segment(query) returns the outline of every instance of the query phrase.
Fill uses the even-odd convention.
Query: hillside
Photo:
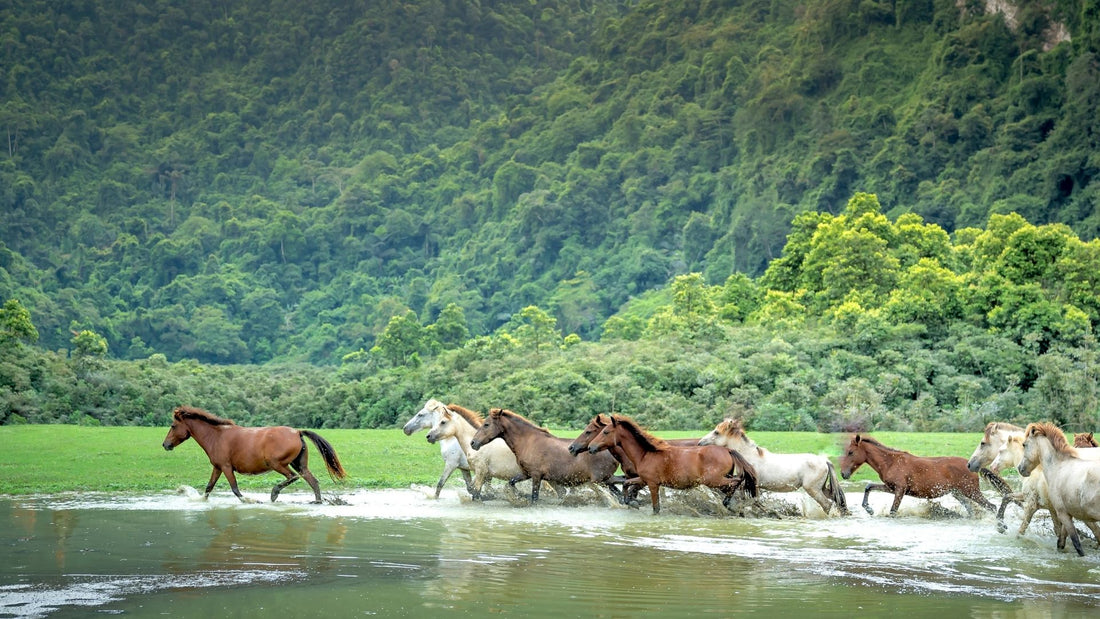
[[[890,218],[912,212],[947,230],[985,226],[991,214],[1020,213],[1032,224],[1065,223],[1085,241],[1097,237],[1100,74],[1097,6],[1089,1],[1007,2],[1011,15],[955,0],[875,1],[620,2],[568,0],[384,3],[362,2],[132,2],[89,1],[5,3],[0,10],[0,121],[8,147],[0,155],[0,299],[17,298],[31,311],[44,349],[68,348],[73,334],[86,329],[104,335],[111,357],[141,360],[154,353],[212,363],[295,361],[329,364],[375,345],[392,318],[411,310],[420,325],[435,325],[457,306],[470,335],[490,334],[533,304],[551,313],[561,330],[592,341],[625,303],[693,271],[717,285],[736,272],[759,277],[782,252],[798,212],[840,213],[856,191],[874,191]]]

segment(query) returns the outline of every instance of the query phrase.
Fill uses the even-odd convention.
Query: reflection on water
[[[242,504],[229,494],[203,502],[193,493],[140,496],[74,495],[0,499],[0,616],[85,616],[90,612],[150,616],[251,616],[268,608],[292,616],[372,614],[398,616],[443,611],[488,614],[630,616],[657,613],[668,615],[812,612],[819,615],[934,613],[987,617],[1094,614],[1100,604],[1100,551],[1091,543],[1086,558],[1056,551],[1050,529],[1039,522],[1026,537],[997,534],[992,519],[928,519],[928,503],[907,499],[899,519],[857,513],[845,518],[723,518],[695,515],[708,499],[687,494],[671,496],[662,515],[595,502],[591,505],[515,507],[504,502],[470,503],[447,491],[437,502],[418,489],[362,492],[344,496],[348,505]]]

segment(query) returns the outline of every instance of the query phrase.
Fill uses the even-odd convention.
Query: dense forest
[[[261,3],[83,1],[0,3],[0,132],[0,422],[158,423],[182,400],[248,421],[353,427],[392,425],[431,395],[447,394],[476,406],[504,405],[552,423],[573,424],[597,411],[622,410],[664,427],[698,427],[727,414],[742,414],[757,428],[972,428],[984,419],[1050,418],[1086,427],[1097,420],[1094,331],[1100,324],[1100,194],[1094,180],[1100,167],[1100,4],[1093,1],[791,0],[724,2],[581,0]]]

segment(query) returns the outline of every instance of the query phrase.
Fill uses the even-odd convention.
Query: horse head
[[[1042,456],[1045,451],[1049,450],[1076,455],[1076,450],[1070,446],[1061,430],[1053,422],[1030,423],[1024,432],[1023,449],[1023,456],[1017,467],[1020,474],[1026,478],[1037,468],[1041,465]]]
[[[840,457],[841,473],[843,479],[847,480],[860,466],[866,462],[866,456],[864,442],[859,434],[855,434],[851,439],[845,449],[844,454]]]
[[[1086,433],[1076,433],[1074,436],[1074,441],[1073,446],[1076,448],[1087,448],[1100,446],[1095,439],[1092,432]]]
[[[433,444],[440,440],[453,436],[455,432],[454,424],[455,424],[454,414],[449,409],[444,409],[440,414],[428,433],[426,438],[428,442]]]
[[[416,413],[403,427],[403,432],[408,436],[419,430],[430,428],[436,420],[441,410],[445,410],[445,405],[440,401],[433,399],[429,399],[421,410]]]
[[[569,451],[571,455],[575,456],[587,450],[592,440],[603,428],[611,423],[610,417],[602,414],[598,414],[589,423],[580,434],[569,446]]]
[[[971,472],[977,472],[983,468],[989,468],[995,472],[1002,470],[1005,466],[1005,459],[1001,457],[1004,449],[1012,436],[1022,435],[1023,429],[1011,424],[1000,422],[989,422],[986,427],[979,444],[968,461],[967,466]],[[999,459],[1001,463],[999,467],[995,464]]]
[[[501,419],[505,411],[499,408],[493,408],[479,429],[478,428],[471,441],[471,447],[475,450],[501,436],[503,432],[503,428],[501,424]]]
[[[617,428],[618,424],[614,415],[610,415],[608,421],[608,423],[601,428],[591,439],[588,445],[588,452],[592,454],[608,449],[617,443]]]

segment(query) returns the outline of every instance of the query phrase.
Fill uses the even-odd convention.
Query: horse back
[[[224,447],[222,457],[231,464],[235,471],[246,474],[256,474],[263,473],[272,469],[271,463],[287,464],[295,459],[302,450],[304,444],[300,434],[296,429],[285,426],[261,427],[227,427],[223,428],[224,436],[221,442]]]
[[[905,454],[903,471],[908,494],[921,498],[934,498],[945,495],[956,489],[973,492],[979,490],[979,475],[968,470],[967,459],[955,456],[946,456],[928,457]]]

